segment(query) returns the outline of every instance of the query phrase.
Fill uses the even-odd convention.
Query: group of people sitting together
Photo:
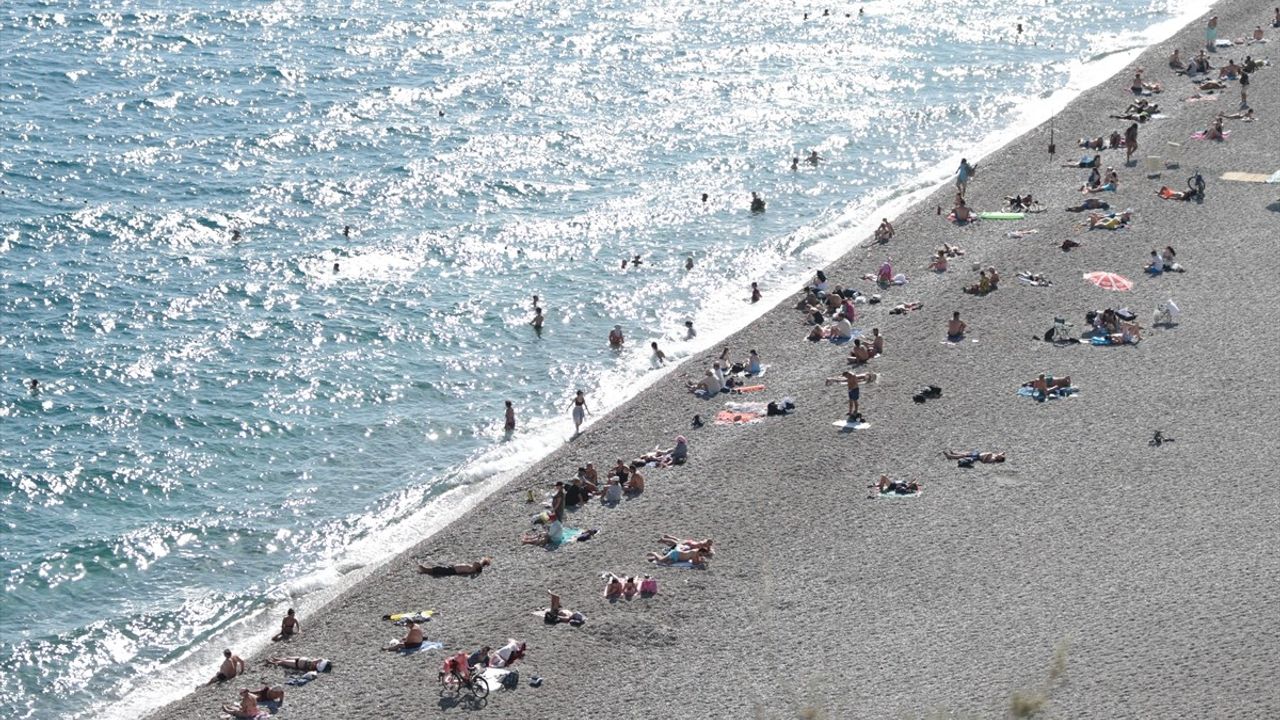
[[[1152,275],[1159,275],[1165,272],[1185,272],[1185,268],[1176,261],[1176,251],[1170,246],[1166,246],[1163,250],[1152,249],[1148,263],[1143,270]]]
[[[979,269],[979,276],[977,282],[963,289],[965,293],[981,296],[984,296],[998,289],[1000,280],[1000,275],[992,265],[983,269]]]
[[[1041,373],[1037,378],[1022,384],[1022,388],[1028,388],[1032,397],[1042,402],[1051,397],[1062,397],[1074,393],[1075,389],[1069,376],[1059,378]]]
[[[1141,339],[1141,328],[1137,321],[1136,315],[1125,309],[1116,310],[1108,308],[1102,311],[1090,311],[1085,315],[1086,324],[1090,326],[1091,339],[1096,340],[1095,344],[1137,344]]]
[[[687,381],[686,386],[691,393],[707,398],[712,398],[723,392],[732,392],[736,389],[751,387],[755,379],[765,371],[758,352],[752,348],[745,360],[737,362],[730,361],[730,350],[726,345],[721,354],[705,372],[703,377],[697,382]]]

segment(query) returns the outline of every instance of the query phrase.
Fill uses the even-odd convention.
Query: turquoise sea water
[[[221,631],[333,584],[342,573],[392,553],[416,537],[439,495],[522,465],[568,437],[567,401],[581,387],[598,410],[626,398],[650,373],[648,341],[679,358],[749,317],[748,282],[778,293],[843,246],[878,203],[1011,122],[1025,102],[1061,87],[1080,62],[1143,43],[1142,32],[1179,9],[1161,0],[898,2],[823,5],[648,0],[476,2],[215,0],[211,3],[11,0],[0,5],[0,684],[0,717],[113,717],[127,693],[165,699],[146,678],[174,676]],[[503,399],[514,401],[522,424],[513,438],[501,433]],[[616,322],[629,334],[628,351],[610,353],[603,339]],[[540,337],[527,325],[536,293],[549,318]],[[792,172],[789,159],[813,148],[826,160]],[[752,189],[770,201],[765,215],[746,212]],[[683,320],[698,323],[700,339],[684,342]],[[645,264],[623,272],[619,260],[637,253]]]

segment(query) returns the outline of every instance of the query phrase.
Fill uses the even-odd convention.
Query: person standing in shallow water
[[[534,316],[530,323],[530,324],[538,335],[540,335],[544,324],[544,315],[542,309],[536,306],[534,308]]]
[[[766,204],[763,198],[760,197],[758,193],[753,191],[751,194],[752,197],[750,207],[751,212],[756,213],[763,213],[766,208]]]
[[[578,390],[572,404],[572,415],[575,426],[575,435],[580,434],[585,415],[589,413],[583,391]]]
[[[751,302],[756,303],[763,297],[758,287],[758,282],[751,282]]]
[[[512,401],[506,399],[505,404],[505,412],[504,431],[509,433],[514,431],[516,427],[516,416]]]

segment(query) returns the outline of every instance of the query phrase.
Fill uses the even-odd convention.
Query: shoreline
[[[512,481],[504,480],[492,494],[475,500],[478,506],[460,517],[450,519],[443,533],[426,539],[387,563],[371,567],[364,578],[337,596],[313,619],[304,618],[304,627],[319,627],[317,634],[333,638],[350,637],[355,629],[365,634],[371,627],[363,612],[359,618],[349,616],[351,603],[368,606],[374,595],[386,598],[403,597],[406,587],[417,586],[417,592],[436,595],[442,590],[455,590],[450,586],[424,585],[424,580],[414,577],[404,578],[407,557],[425,546],[436,548],[435,557],[462,560],[480,553],[475,541],[484,537],[490,541],[477,544],[483,548],[489,547],[494,539],[505,536],[508,544],[493,546],[491,554],[502,554],[494,571],[475,583],[480,588],[480,582],[494,580],[493,575],[506,575],[510,566],[513,576],[522,576],[526,579],[544,576],[547,568],[539,568],[540,564],[567,571],[573,556],[585,554],[573,551],[587,549],[594,555],[607,551],[610,558],[624,558],[628,553],[619,554],[617,546],[600,550],[603,544],[616,544],[617,538],[608,538],[615,533],[625,536],[644,537],[655,534],[659,528],[633,535],[634,528],[626,528],[628,524],[634,525],[639,514],[646,513],[651,516],[663,506],[652,501],[660,487],[669,484],[677,487],[687,485],[687,479],[679,477],[688,470],[696,469],[700,479],[707,479],[707,471],[702,463],[711,458],[733,463],[721,455],[730,448],[718,447],[706,455],[699,447],[701,440],[711,432],[718,432],[722,439],[731,439],[738,433],[761,439],[760,426],[749,428],[706,428],[701,433],[690,435],[695,459],[689,467],[668,471],[654,471],[654,489],[635,504],[650,505],[637,510],[629,506],[612,511],[603,511],[594,507],[579,513],[593,516],[589,522],[598,523],[604,530],[600,538],[589,546],[569,548],[545,557],[540,552],[525,548],[510,548],[511,539],[523,526],[511,525],[510,518],[514,515],[524,515],[523,507],[512,510],[511,498],[522,494],[527,487],[543,487],[548,479],[563,476],[566,468],[573,462],[588,459],[601,463],[630,446],[633,452],[643,451],[652,442],[669,442],[672,432],[654,433],[657,428],[684,428],[693,403],[678,396],[677,382],[669,376],[677,371],[669,371],[654,377],[653,381],[639,395],[627,400],[593,425],[573,446],[556,448],[550,455],[540,459]],[[829,373],[838,371],[840,354],[807,352],[811,350],[830,350],[824,344],[821,348],[799,347],[777,342],[780,338],[791,338],[801,331],[794,327],[795,314],[786,308],[787,300],[764,312],[749,325],[734,332],[730,339],[735,348],[742,348],[741,338],[763,337],[758,345],[766,348],[766,363],[771,357],[788,358],[787,364],[798,368],[808,366],[823,366]],[[902,213],[904,219],[899,225],[898,235],[888,249],[896,255],[901,251],[918,253],[944,239],[959,237],[966,246],[970,244],[969,236],[982,234],[967,231],[976,230],[986,231],[991,228],[966,228],[957,233],[954,228],[931,227],[923,233],[918,232],[925,224],[927,205],[918,202]],[[496,610],[476,624],[480,627],[488,627],[503,635],[495,627],[503,625],[503,617],[510,628],[510,635],[527,638],[535,652],[547,645],[560,643],[565,639],[564,628],[542,628],[531,626],[527,618],[518,621],[519,612],[511,613],[509,607],[504,607],[501,612]],[[433,601],[439,609],[449,603],[449,609],[442,612],[442,621],[428,628],[429,637],[442,631],[458,640],[445,639],[447,649],[454,650],[481,642],[467,628],[466,618],[473,613],[457,609],[453,600],[442,597]],[[201,692],[187,697],[159,711],[156,716],[169,717],[183,717],[207,714],[207,708],[214,704],[208,692]],[[698,592],[713,595],[723,591],[714,586],[722,579],[719,559],[710,571],[688,578],[670,574],[675,570],[661,576],[665,581],[669,577],[673,584],[682,580],[695,586]],[[767,421],[762,427],[777,431],[779,423],[792,425],[810,421],[808,409],[816,405],[831,406],[829,394],[807,388],[809,396],[801,407],[801,417]],[[866,246],[853,246],[841,259],[834,261],[830,273],[839,273],[840,280],[852,280],[858,275],[849,270],[849,265],[861,263],[864,258],[855,258]],[[560,588],[568,604],[571,593],[578,600],[577,604],[586,605],[596,585],[584,585],[577,581]],[[522,703],[535,693],[523,687],[508,697],[495,697],[493,704],[501,703],[504,707],[525,709]],[[994,159],[1012,153],[1015,145],[1036,143],[1029,142],[1039,127],[1026,131],[1016,140],[993,152]],[[895,387],[900,390],[901,377],[911,377],[916,374],[905,367],[886,372],[886,387]],[[554,663],[548,662],[546,673],[550,684],[556,680],[561,689],[554,691],[562,693],[569,683],[563,682],[565,667],[556,668]],[[802,388],[805,382],[796,378],[796,373],[783,371],[783,384],[778,386],[778,395],[787,394],[791,387]],[[341,680],[337,674],[320,681],[325,687],[324,696],[330,696],[329,686],[349,685],[353,681]],[[1062,112],[1067,115],[1086,96],[1103,89],[1099,86],[1074,98]],[[808,470],[819,475],[825,473],[821,465],[812,465],[802,460],[789,466]],[[709,348],[694,354],[683,362],[692,364],[705,362],[710,353]],[[539,600],[540,587],[536,584],[526,589],[528,604],[536,604]],[[291,643],[292,649],[313,645],[314,635],[309,631],[307,636]],[[738,504],[757,502],[760,495],[745,492],[742,497],[729,498]],[[894,327],[894,321],[886,317],[881,321],[892,337],[907,329]],[[927,199],[947,195],[947,190],[936,186],[923,192]],[[1274,127],[1273,121],[1267,117],[1265,122],[1256,123],[1254,136],[1264,135],[1265,126]],[[618,609],[594,607],[587,615],[603,617]],[[986,184],[988,168],[983,167],[983,175],[976,180],[971,192]],[[431,670],[438,662],[440,656],[429,654],[426,670]],[[289,697],[305,698],[315,686],[299,690]],[[663,606],[664,611],[677,612],[678,608],[662,602],[661,596],[654,604]],[[486,528],[468,529],[460,526],[478,521],[483,525],[489,523]],[[1239,3],[1222,3],[1218,5],[1240,13]],[[582,635],[590,637],[593,627],[600,627],[594,621],[582,630]],[[628,568],[619,572],[638,571],[644,567],[631,561]],[[894,289],[888,293],[893,302],[900,301],[903,296]],[[626,615],[643,615],[643,609],[628,607]],[[674,526],[671,531],[696,533],[703,532],[695,528],[683,529]],[[657,642],[654,647],[668,649],[679,643]],[[1061,225],[1061,215],[1040,216],[1041,221],[1058,220]],[[1160,98],[1173,105],[1175,99],[1170,91]],[[1194,34],[1198,26],[1183,29],[1178,35]],[[1117,74],[1110,81],[1104,80],[1108,85],[1107,90],[1115,90],[1108,86],[1123,78]],[[1032,292],[1014,285],[1010,294]],[[486,644],[500,643],[504,638],[493,637],[485,640]],[[412,663],[422,676],[423,662],[407,661]],[[646,420],[634,434],[627,433],[636,429],[637,420]],[[921,284],[939,284],[928,278],[922,278]],[[1065,276],[1058,279],[1059,285],[1066,285],[1069,279]],[[1060,153],[1064,157],[1071,157],[1074,148]],[[1006,268],[1007,283],[1012,280],[1011,268]],[[403,608],[392,608],[383,601],[387,613]],[[387,635],[392,631],[379,627],[376,631]],[[516,581],[514,577],[506,580],[508,589]],[[1138,170],[1129,170],[1128,176],[1138,177]],[[325,702],[313,707],[337,707]],[[684,491],[698,493],[697,489],[685,486]],[[937,296],[939,288],[926,288],[925,295],[932,289]],[[386,662],[373,662],[373,666],[384,667]],[[1255,106],[1259,106],[1265,99],[1255,98]],[[354,646],[343,652],[359,652]],[[813,359],[817,354],[826,355],[824,359]],[[1136,185],[1143,182],[1136,179],[1128,181]],[[575,566],[578,571],[582,562],[580,557]],[[938,352],[936,342],[932,351],[935,356]],[[619,630],[618,640],[627,634]],[[926,302],[926,314],[931,305],[937,304]],[[876,395],[882,388],[875,388],[871,394]],[[552,694],[539,690],[543,697]],[[680,424],[679,416],[684,416],[684,424]],[[770,391],[771,398],[775,386],[771,384]],[[369,644],[369,637],[359,644]],[[769,380],[773,382],[775,373],[771,373]],[[873,267],[860,267],[863,272]],[[1162,77],[1167,73],[1151,73]],[[636,436],[643,437],[643,442],[636,440]],[[573,637],[574,642],[582,642],[579,638]],[[400,712],[409,713],[407,706]],[[430,677],[424,683],[431,686]],[[1269,103],[1274,99],[1267,97],[1265,101]],[[431,687],[421,688],[429,693]],[[1193,106],[1179,106],[1179,110]],[[389,577],[375,577],[386,573]],[[680,411],[674,411],[674,406],[679,406]],[[664,502],[673,502],[668,496]],[[539,705],[548,701],[539,699]],[[1149,48],[1148,55],[1156,51]],[[1154,67],[1157,63],[1147,60]],[[897,412],[906,413],[900,407]],[[780,433],[786,436],[790,430]],[[611,629],[606,622],[605,630]],[[810,431],[818,429],[811,425]],[[703,404],[707,408],[716,406]],[[863,508],[855,506],[859,510],[865,512]],[[364,680],[372,677],[366,674]],[[941,352],[951,352],[950,348]]]

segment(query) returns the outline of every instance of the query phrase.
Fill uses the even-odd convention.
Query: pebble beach
[[[1227,171],[1270,175],[1280,167],[1280,66],[1254,72],[1248,98],[1255,121],[1227,120],[1225,142],[1190,138],[1241,105],[1235,82],[1205,101],[1185,102],[1197,90],[1166,63],[1175,47],[1188,59],[1203,45],[1206,19],[1218,15],[1220,38],[1245,37],[1261,24],[1271,42],[1210,52],[1215,68],[1246,55],[1276,64],[1280,35],[1263,3],[1225,0],[1125,69],[1074,100],[1052,120],[979,160],[965,197],[976,211],[1000,211],[1007,195],[1032,193],[1046,210],[1012,221],[948,222],[955,186],[948,183],[892,221],[896,232],[887,244],[867,240],[824,271],[832,283],[880,295],[881,303],[860,305],[856,328],[885,336],[885,352],[865,367],[879,377],[860,392],[866,429],[833,428],[847,411],[844,387],[824,383],[847,368],[848,345],[807,341],[799,288],[761,287],[773,309],[725,341],[734,360],[755,348],[769,367],[759,399],[793,398],[796,412],[743,425],[711,424],[729,395],[703,400],[686,391],[722,349],[707,350],[592,425],[442,531],[381,566],[321,609],[301,617],[304,633],[250,658],[246,679],[199,690],[151,714],[152,718],[210,718],[246,683],[283,684],[285,673],[262,663],[271,654],[330,658],[335,669],[288,693],[278,718],[405,717],[465,714],[526,718],[659,717],[1000,717],[1024,711],[1065,718],[1280,717],[1280,610],[1280,486],[1276,482],[1278,409],[1267,384],[1280,373],[1280,325],[1275,324],[1274,242],[1280,235],[1280,185],[1221,180]],[[595,501],[567,513],[566,526],[599,529],[593,539],[548,550],[519,544],[543,494],[589,461],[603,470],[674,440],[688,437],[688,463],[646,471],[646,490],[612,508]],[[1080,202],[1087,170],[1061,167],[1086,153],[1075,140],[1123,131],[1130,122],[1111,118],[1135,99],[1128,83],[1137,68],[1162,87],[1160,116],[1141,125],[1136,158],[1126,165],[1123,149],[1101,151],[1121,180],[1116,192],[1099,194],[1114,210],[1133,209],[1128,228],[1113,231],[1080,227],[1087,214],[1063,211]],[[480,706],[442,696],[436,673],[446,654],[504,644],[510,637],[528,642],[517,688],[493,691]],[[1039,338],[1058,316],[1082,330],[1086,311],[1128,307],[1142,326],[1142,342],[1127,347],[1048,343]],[[716,554],[706,569],[660,568],[644,561],[667,534],[715,540]],[[435,610],[425,635],[444,647],[404,656],[378,648],[403,632],[382,616],[417,609]],[[657,577],[657,596],[610,602],[602,598],[601,572]],[[1043,402],[1018,395],[1019,386],[1041,374],[1072,377],[1077,395]],[[547,625],[536,615],[551,589],[588,618],[584,626]],[[494,562],[477,578],[429,578],[416,565],[459,563],[490,555]],[[947,449],[1005,451],[1008,462],[963,469],[941,454]],[[918,497],[872,497],[868,489],[882,474],[923,485]],[[1171,244],[1186,272],[1149,276],[1142,271],[1150,252]],[[1081,279],[1093,271],[1116,272],[1134,281],[1130,292],[1109,293]],[[1183,190],[1198,171],[1207,187],[1200,202],[1158,198],[1161,185]],[[1001,287],[984,297],[962,292],[977,281],[973,266],[998,268]],[[863,279],[889,258],[908,283],[882,289]],[[944,274],[924,269],[943,242],[965,249]],[[1176,325],[1152,327],[1152,310],[1173,299],[1180,310]],[[968,325],[965,342],[945,343],[946,322],[956,310]],[[942,387],[942,396],[917,404],[912,397],[925,385]],[[1045,275],[1047,288],[1017,282],[1019,270]],[[917,302],[920,309],[891,315],[894,305]],[[1150,444],[1155,430],[1175,441]]]

